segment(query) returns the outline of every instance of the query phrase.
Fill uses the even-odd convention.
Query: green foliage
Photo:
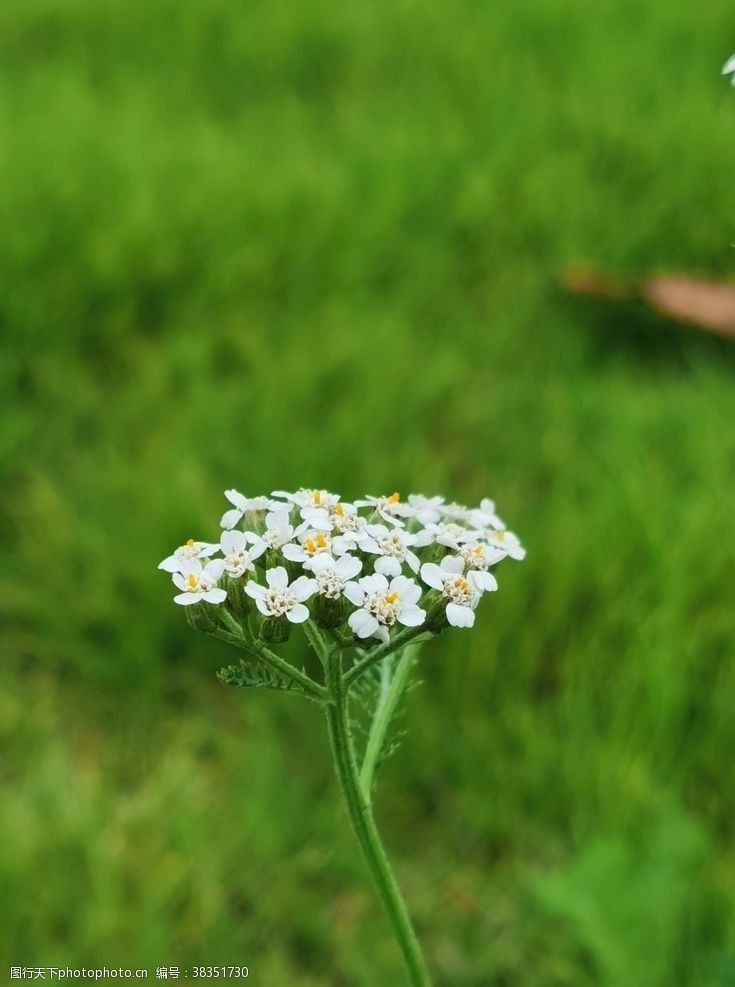
[[[629,0],[342,4],[212,0],[6,0],[0,7],[0,531],[5,563],[0,569],[0,955],[22,963],[250,963],[257,984],[399,986],[400,962],[338,806],[316,706],[222,687],[213,676],[236,652],[188,627],[156,562],[189,535],[213,539],[224,487],[254,491],[316,483],[356,496],[370,489],[439,491],[469,501],[489,493],[530,550],[524,565],[507,569],[474,634],[448,632],[421,651],[422,689],[405,713],[405,740],[381,773],[379,820],[440,985],[472,987],[726,987],[735,977],[732,757],[735,691],[731,489],[735,486],[735,358],[729,345],[668,327],[633,310],[571,304],[556,288],[559,269],[579,259],[597,259],[615,273],[681,268],[728,275],[733,269],[735,99],[718,68],[735,47],[732,4]],[[295,665],[315,660],[290,641]]]
[[[395,672],[396,656],[390,656],[379,664],[369,669],[356,683],[350,693],[350,711],[354,737],[357,749],[364,755],[368,745],[376,712],[381,706],[389,690]],[[416,678],[409,677],[407,685],[402,688],[397,703],[391,708],[384,734],[378,748],[375,763],[376,770],[398,750],[406,734],[403,723],[409,695],[421,684]],[[411,674],[415,677],[415,664]]]
[[[298,683],[288,678],[277,670],[267,665],[261,660],[256,659],[249,661],[240,659],[239,664],[227,666],[220,669],[217,674],[218,680],[225,684],[247,688],[264,688],[277,691],[295,692],[304,696],[304,691]]]

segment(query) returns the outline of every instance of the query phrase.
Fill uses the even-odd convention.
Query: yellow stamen
[[[466,591],[469,587],[468,581],[462,577],[458,577],[455,581],[455,585],[458,590]]]
[[[315,506],[319,506],[321,503],[321,492],[322,491],[318,490],[313,492],[312,501]]]
[[[334,507],[334,514],[343,518],[344,514],[344,508],[341,503],[337,503]]]
[[[321,549],[325,548],[327,544],[325,536],[323,534],[319,533],[316,538],[316,542],[317,548]]]
[[[394,492],[387,498],[388,502],[393,503],[397,503],[400,499],[400,495],[398,492]]]
[[[387,604],[394,604],[398,599],[399,594],[395,590],[385,595],[384,599]]]
[[[478,556],[483,554],[484,552],[484,547],[481,545],[477,545],[473,550],[474,554],[478,555]]]
[[[501,541],[505,538],[505,534],[506,534],[505,530],[501,530],[497,532],[496,533],[497,539]]]
[[[308,553],[312,554],[316,551],[316,547],[313,538],[306,538],[304,544],[305,548]]]
[[[193,590],[197,588],[197,580],[196,576],[192,573],[188,573],[186,578],[186,582],[189,588]]]
[[[187,540],[186,545],[189,549],[193,548],[195,543],[194,541],[195,540],[191,538]]]

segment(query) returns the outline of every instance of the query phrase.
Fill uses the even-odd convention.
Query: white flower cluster
[[[387,643],[394,625],[439,630],[442,626],[472,627],[476,608],[483,594],[497,589],[497,582],[490,569],[504,558],[523,559],[525,552],[516,536],[506,529],[491,500],[484,499],[476,509],[445,502],[444,498],[411,495],[404,501],[396,494],[347,502],[325,490],[303,489],[293,493],[278,490],[268,497],[247,498],[234,489],[224,493],[232,507],[221,518],[222,535],[218,544],[188,540],[158,566],[171,574],[178,593],[173,600],[182,605],[205,603],[217,605],[238,598],[241,605],[250,597],[265,623],[277,618],[297,625],[312,617],[321,626],[336,627],[345,623],[358,639],[376,638]]]

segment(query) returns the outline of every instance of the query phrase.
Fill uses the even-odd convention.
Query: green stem
[[[362,789],[349,726],[346,680],[342,670],[340,651],[335,648],[329,654],[327,664],[327,684],[329,699],[325,706],[330,740],[338,778],[350,820],[373,876],[391,922],[409,972],[412,987],[431,987],[424,959],[407,910],[389,863],[374,821],[370,804]]]
[[[386,734],[395,713],[396,707],[408,682],[415,656],[415,648],[419,645],[407,646],[400,656],[394,673],[391,678],[393,660],[390,656],[381,665],[381,685],[380,694],[371,725],[360,774],[360,784],[364,798],[370,801],[373,778],[379,756],[384,744]]]
[[[345,682],[348,689],[374,664],[396,651],[402,648],[410,641],[427,632],[424,627],[406,627],[394,635],[386,644],[382,644],[372,650],[353,666],[345,675]]]
[[[263,662],[279,672],[293,682],[297,683],[309,697],[322,702],[326,696],[326,689],[307,675],[277,655],[269,649],[259,640],[246,637],[240,625],[223,608],[220,617],[230,630],[217,629],[213,634],[237,645],[252,655],[260,658]]]

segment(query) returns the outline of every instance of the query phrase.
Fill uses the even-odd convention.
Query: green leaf
[[[306,695],[304,689],[296,682],[289,680],[286,676],[259,660],[248,662],[243,659],[236,665],[226,666],[219,670],[217,674],[218,680],[226,684],[246,688],[264,688],[274,691],[291,692]]]
[[[394,656],[390,656],[379,665],[369,669],[355,685],[350,697],[353,711],[352,722],[353,734],[363,750],[367,748],[377,709],[393,681],[395,670]],[[398,749],[406,733],[400,724],[409,694],[420,684],[420,680],[408,681],[401,693],[395,706],[390,713],[375,761],[375,770]]]

